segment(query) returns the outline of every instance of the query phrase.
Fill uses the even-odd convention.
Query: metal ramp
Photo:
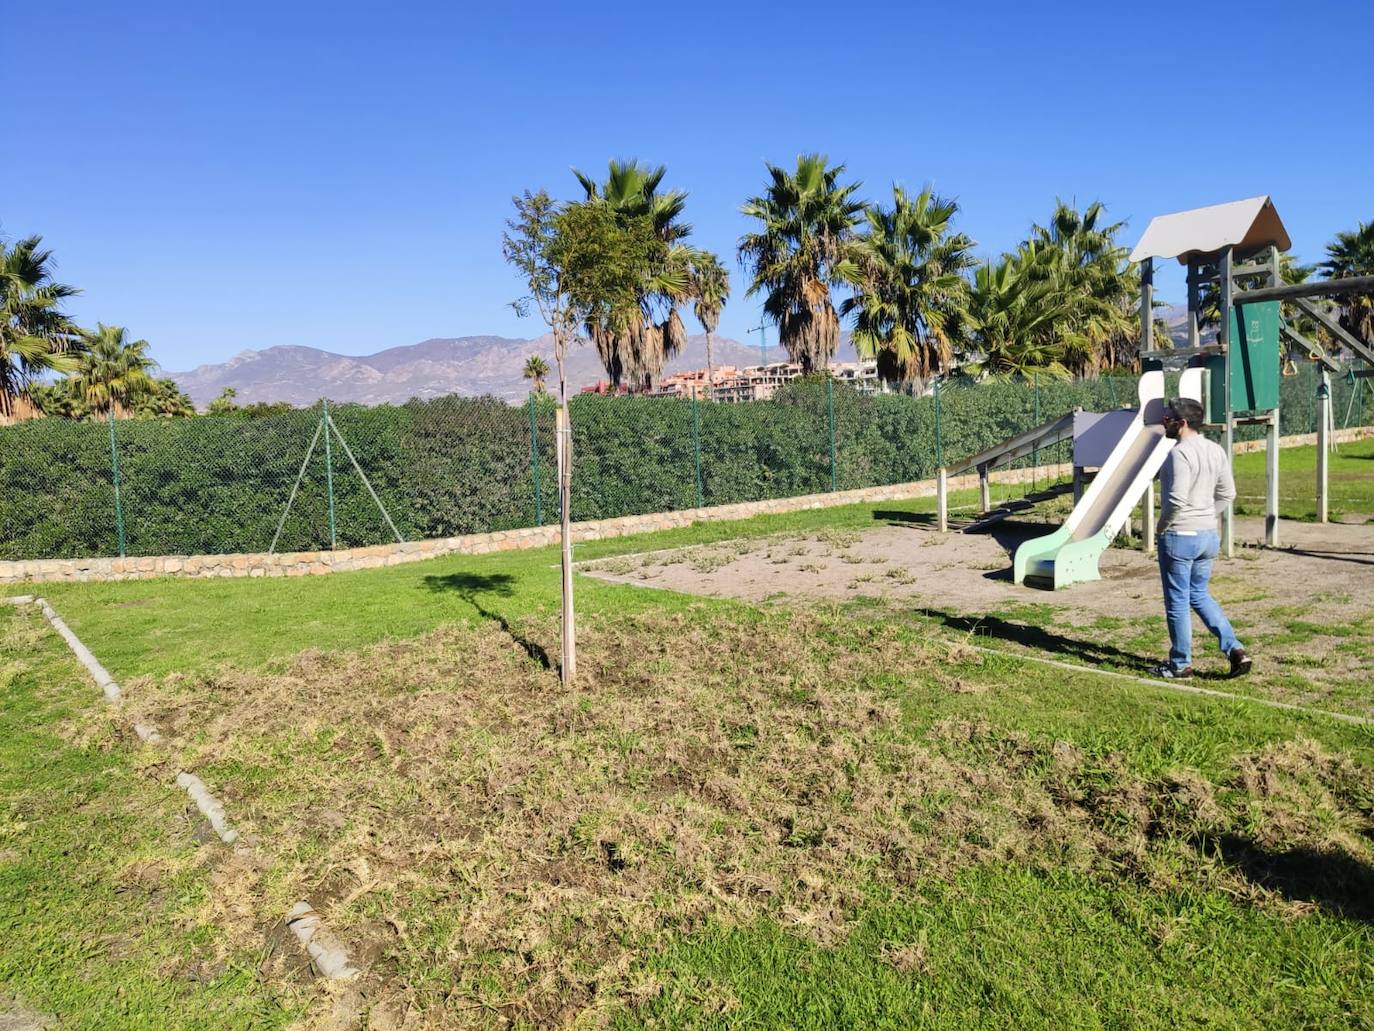
[[[996,509],[981,515],[977,520],[962,527],[960,533],[978,533],[1012,516],[1026,512],[1043,503],[1073,492],[1075,488],[1074,482],[1062,482],[1053,485],[1046,489],[1032,492],[1019,499],[1010,500]]]

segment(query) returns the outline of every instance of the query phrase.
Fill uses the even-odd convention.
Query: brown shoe
[[[1250,672],[1253,664],[1252,660],[1243,648],[1238,647],[1229,652],[1230,670],[1230,677],[1236,677],[1242,676]]]

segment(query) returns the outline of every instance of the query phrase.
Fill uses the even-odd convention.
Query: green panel
[[[1220,424],[1225,422],[1226,414],[1224,403],[1225,371],[1225,355],[1208,355],[1205,360],[1206,375],[1205,382],[1206,419],[1209,423]]]
[[[1280,301],[1268,301],[1245,305],[1241,310],[1245,318],[1238,325],[1235,308],[1231,314],[1230,328],[1233,347],[1231,406],[1234,412],[1262,412],[1277,408],[1279,403],[1280,357]]]

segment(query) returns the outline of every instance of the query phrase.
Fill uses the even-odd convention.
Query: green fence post
[[[833,376],[827,376],[826,382],[827,386],[827,397],[831,482],[831,491],[835,493],[838,489],[837,482],[837,460],[834,403],[833,394]]]
[[[699,405],[696,392],[694,389],[691,401],[693,425],[693,443],[696,501],[696,507],[699,509],[704,507],[704,499],[701,454]]]
[[[537,434],[537,422],[535,400],[535,393],[531,392],[528,405],[529,413],[532,465],[532,474],[535,505],[535,520],[536,526],[542,526],[542,499],[540,463]]]
[[[1109,390],[1110,402],[1112,409],[1116,409],[1118,405],[1114,383],[1114,377],[1110,374],[1106,377]]]
[[[936,470],[943,468],[942,445],[941,410],[940,391],[940,380],[936,379],[934,384],[933,391],[935,434]]]
[[[1038,384],[1038,373],[1033,373],[1033,426],[1038,427],[1041,422],[1041,415],[1040,396]],[[1032,453],[1032,490],[1036,485],[1038,474],[1038,446],[1034,446]]]
[[[322,424],[324,428],[325,453],[326,461],[326,476],[328,500],[328,510],[331,550],[337,550],[336,518],[332,471],[332,454],[330,441],[328,405],[327,399],[322,399]]]
[[[118,459],[114,406],[112,401],[109,411],[109,428],[117,535],[119,556],[123,558],[126,553],[126,543],[124,517],[122,507],[121,484],[121,476]]]

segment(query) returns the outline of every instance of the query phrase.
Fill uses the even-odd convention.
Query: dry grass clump
[[[305,653],[274,674],[233,671],[130,686],[130,709],[174,738],[187,767],[203,770],[269,868],[249,879],[261,913],[274,914],[305,895],[371,960],[363,1004],[413,1026],[599,1023],[617,1007],[663,990],[633,967],[634,956],[708,921],[748,921],[767,914],[826,943],[841,939],[864,899],[975,863],[1012,859],[1111,871],[1130,856],[1147,856],[1154,840],[1211,834],[1228,823],[1212,784],[1184,773],[1157,785],[1132,778],[1117,759],[1089,763],[1067,742],[1036,742],[978,721],[943,721],[925,735],[913,733],[886,687],[890,673],[950,686],[949,664],[970,659],[962,650],[910,640],[888,621],[859,622],[819,611],[771,613],[760,619],[705,609],[684,614],[622,617],[588,629],[581,642],[578,687],[568,692],[532,655],[557,652],[554,626],[449,626],[420,639],[347,654]],[[1285,778],[1272,757],[1254,759],[1255,776]],[[922,956],[896,950],[890,960],[900,969],[919,969]]]

